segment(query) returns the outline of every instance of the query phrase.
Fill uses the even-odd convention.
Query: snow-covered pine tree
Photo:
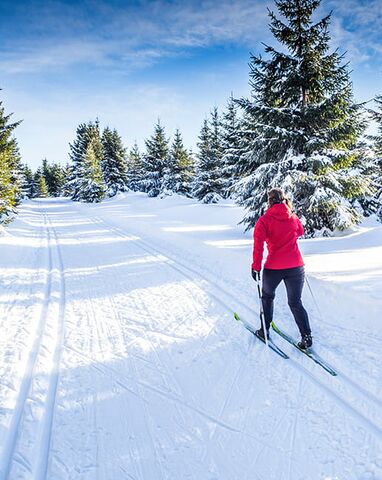
[[[96,138],[92,138],[86,147],[86,151],[81,168],[82,172],[80,188],[80,201],[91,203],[96,203],[101,201],[106,195],[106,185],[105,185],[99,157],[100,142]]]
[[[57,163],[53,163],[53,164],[49,166],[50,176],[50,182],[48,186],[49,192],[50,195],[55,197],[63,195],[66,178],[66,168]]]
[[[23,179],[22,184],[22,193],[24,198],[28,198],[29,199],[34,197],[35,191],[34,176],[32,170],[29,166],[25,164],[25,165],[22,166],[23,175],[22,176]]]
[[[106,127],[103,132],[102,136],[103,156],[102,165],[101,163],[104,178],[107,189],[107,195],[110,197],[115,196],[116,194],[127,190],[127,185],[128,181],[127,174],[127,168],[126,151],[121,138],[117,131]]]
[[[228,101],[226,112],[223,113],[221,123],[222,132],[221,136],[222,154],[222,162],[223,166],[222,170],[223,188],[223,194],[224,198],[229,198],[233,193],[233,189],[235,185],[241,177],[238,166],[239,159],[242,154],[242,146],[243,124],[238,112],[238,106],[231,93],[231,95]]]
[[[34,176],[35,192],[34,196],[40,198],[44,198],[49,196],[49,192],[47,183],[45,177],[43,168],[38,168]]]
[[[164,174],[164,170],[166,166],[168,154],[168,140],[165,135],[165,131],[159,120],[155,126],[154,133],[150,138],[145,141],[146,147],[146,151],[143,157],[143,167],[144,175],[141,183],[143,190],[147,193],[149,197],[157,197],[160,193]]]
[[[45,184],[48,190],[50,196],[51,182],[52,181],[50,167],[46,158],[45,157],[42,161],[42,164],[41,173],[43,176],[45,180]]]
[[[370,114],[377,125],[377,129],[378,129],[376,134],[369,137],[373,143],[373,148],[378,158],[382,157],[382,94],[375,97],[376,108],[369,110]]]
[[[129,152],[127,162],[127,185],[130,190],[135,191],[143,191],[142,183],[143,177],[143,163],[141,154],[138,146],[136,141],[133,146]]]
[[[62,187],[62,191],[61,195],[65,196],[66,197],[71,197],[71,189],[69,181],[70,177],[71,179],[72,172],[72,168],[69,162],[63,168],[63,178],[64,178]]]
[[[80,190],[82,171],[82,165],[86,152],[86,148],[89,142],[89,124],[82,123],[77,127],[76,134],[76,138],[72,144],[69,144],[70,150],[69,156],[72,163],[70,165],[70,172],[67,181],[67,187],[73,201],[78,201],[80,198]]]
[[[16,212],[16,206],[22,196],[21,183],[19,175],[21,167],[19,154],[16,140],[13,136],[13,132],[17,126],[21,123],[20,121],[11,123],[10,120],[12,114],[6,115],[1,100],[0,102],[0,224],[4,224],[8,223]]]
[[[164,174],[161,193],[165,195],[170,195],[173,193],[190,196],[191,184],[191,180],[193,169],[193,160],[189,153],[184,146],[182,137],[179,129],[177,129],[169,153],[166,166],[164,170]]]
[[[264,48],[270,59],[252,56],[250,66],[250,82],[253,99],[240,99],[240,103],[247,115],[253,119],[253,134],[248,150],[248,169],[244,169],[246,177],[239,183],[237,190],[238,201],[248,209],[243,221],[249,229],[266,209],[266,193],[269,188],[277,186],[283,188],[294,203],[295,209],[304,221],[306,234],[312,236],[319,231],[323,234],[330,234],[335,228],[344,229],[359,221],[359,215],[350,201],[368,190],[369,180],[352,167],[356,160],[355,147],[357,138],[363,130],[359,106],[354,103],[347,65],[342,63],[343,57],[336,52],[329,52],[329,32],[330,14],[314,24],[311,17],[320,4],[320,0],[278,0],[275,4],[287,23],[280,20],[270,11],[270,28],[275,38],[287,48],[283,53],[268,45]]]
[[[371,154],[365,163],[372,164],[369,169],[372,180],[372,186],[373,190],[372,195],[366,196],[363,200],[362,205],[366,209],[368,213],[375,213],[382,222],[382,96],[376,96],[375,99],[376,108],[368,110],[372,118],[377,124],[377,133],[368,137],[372,141],[371,150]]]
[[[211,113],[211,121],[205,120],[202,127],[197,146],[199,150],[197,157],[196,168],[192,192],[193,196],[204,203],[216,203],[223,198],[224,186],[222,176],[222,150],[220,124],[217,108],[215,107]]]
[[[97,119],[94,123],[80,124],[77,130],[77,136],[73,144],[70,144],[70,151],[69,156],[72,161],[71,170],[68,181],[68,186],[71,192],[71,198],[75,201],[82,201],[86,202],[99,201],[104,197],[106,189],[102,175],[101,164],[103,157],[103,150],[100,135],[99,123]],[[88,149],[89,144],[93,145]]]
[[[65,182],[65,173],[63,169],[60,164],[54,163],[50,164],[46,159],[42,159],[42,165],[41,172],[45,179],[49,194],[49,196],[53,196],[56,197],[62,194],[63,186]]]

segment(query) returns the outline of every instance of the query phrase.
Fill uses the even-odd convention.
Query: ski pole
[[[256,278],[257,289],[259,298],[260,313],[260,317],[263,330],[265,339],[265,343],[268,348],[268,343],[267,332],[265,324],[265,321],[263,308],[261,295],[260,284],[260,279],[258,278]]]
[[[308,277],[306,274],[306,281],[311,295],[314,302],[315,306],[317,310],[321,321],[322,321],[323,317],[317,302],[314,294],[313,293],[310,283],[308,279]]]

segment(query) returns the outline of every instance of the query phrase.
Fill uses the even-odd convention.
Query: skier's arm
[[[304,234],[304,228],[299,218],[296,215],[297,227],[297,236],[300,237]]]
[[[254,237],[252,270],[259,271],[261,270],[262,260],[263,256],[264,244],[266,237],[266,229],[262,219],[259,219],[256,224],[254,230],[253,239]]]

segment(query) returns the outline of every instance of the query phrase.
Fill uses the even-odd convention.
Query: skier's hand
[[[260,281],[260,271],[254,270],[252,269],[251,271],[253,279],[257,282],[258,281]]]

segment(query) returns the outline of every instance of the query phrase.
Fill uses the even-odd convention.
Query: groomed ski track
[[[382,402],[374,389],[363,383],[334,356],[328,359],[340,374],[333,378],[282,340],[274,339],[292,358],[284,360],[274,355],[231,318],[235,308],[249,322],[256,321],[257,302],[234,283],[229,290],[209,266],[207,257],[203,264],[181,249],[154,241],[143,234],[132,218],[128,228],[116,215],[109,217],[107,210],[58,199],[31,202],[22,207],[20,217],[9,230],[10,235],[1,239],[1,249],[9,249],[9,258],[0,262],[4,274],[1,293],[1,331],[8,332],[1,340],[0,387],[0,479],[186,479],[365,480],[382,478]],[[320,353],[324,356],[331,353],[323,348]]]

